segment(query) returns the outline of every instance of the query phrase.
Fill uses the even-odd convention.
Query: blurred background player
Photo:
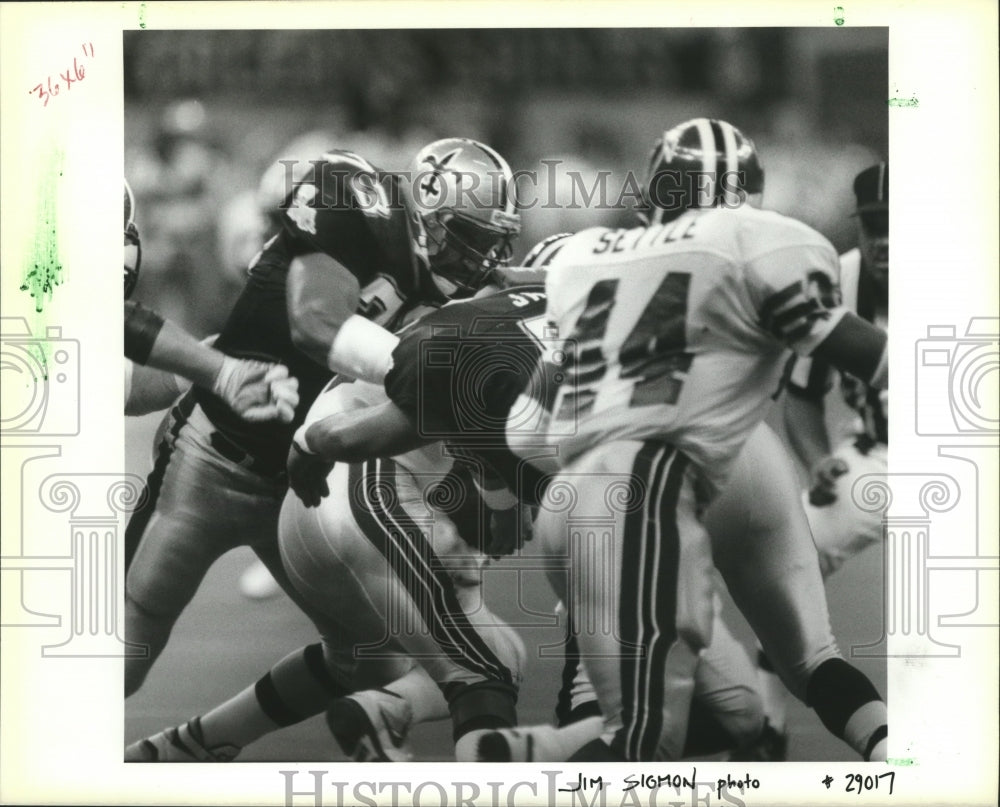
[[[855,504],[851,491],[857,479],[867,474],[883,475],[887,472],[888,414],[888,389],[875,389],[850,375],[837,373],[828,363],[818,359],[798,357],[789,380],[784,412],[787,440],[809,473],[808,489],[803,495],[803,503],[819,556],[823,579],[834,573],[849,558],[882,540],[882,513],[864,510]],[[863,170],[854,178],[858,246],[840,255],[840,289],[843,306],[885,332],[888,324],[889,262],[889,165],[883,160]],[[786,689],[780,684],[766,655],[758,654],[759,679],[771,725],[779,734],[785,732]]]

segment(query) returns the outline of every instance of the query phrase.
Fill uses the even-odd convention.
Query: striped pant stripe
[[[643,507],[627,515],[624,527],[619,616],[619,628],[622,642],[638,644],[640,648],[635,655],[623,657],[620,666],[623,726],[616,735],[613,745],[628,760],[648,760],[654,758],[663,724],[663,691],[667,652],[677,637],[675,622],[679,555],[679,539],[674,514],[687,460],[671,447],[647,441],[637,454],[633,471],[638,477],[647,480],[647,496]]]
[[[457,598],[453,582],[422,530],[395,499],[395,462],[384,459],[350,466],[349,485],[352,513],[363,533],[386,559],[393,574],[400,580],[439,647],[456,664],[486,679],[514,683],[511,671],[502,663],[469,621]]]

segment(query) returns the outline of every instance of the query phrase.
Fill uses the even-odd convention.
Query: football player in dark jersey
[[[130,186],[124,182],[124,284],[125,306],[124,330],[125,374],[125,415],[139,415],[164,409],[171,405],[191,383],[200,386],[222,400],[234,412],[247,421],[280,420],[291,422],[298,401],[296,380],[288,376],[287,368],[276,364],[232,358],[200,342],[178,326],[130,298],[137,282],[141,265],[141,244],[135,221],[135,204]]]
[[[520,226],[509,165],[487,145],[456,137],[431,143],[418,154],[407,177],[381,171],[353,153],[333,151],[314,161],[311,173],[293,188],[282,208],[283,226],[251,264],[248,280],[214,346],[229,356],[284,364],[299,382],[300,405],[292,423],[247,423],[211,394],[195,388],[173,408],[150,480],[151,503],[131,519],[126,535],[126,640],[147,647],[147,656],[126,659],[126,697],[137,690],[166,643],[173,625],[216,558],[237,545],[250,545],[285,591],[305,609],[283,571],[276,541],[279,509],[287,487],[285,462],[294,430],[334,371],[365,379],[379,369],[364,363],[365,350],[384,333],[375,323],[393,328],[416,307],[474,294],[508,258]],[[316,670],[302,661],[287,685],[294,690]]]
[[[290,451],[292,486],[313,505],[329,494],[325,511],[306,508],[290,495],[282,513],[281,546],[287,572],[312,610],[324,641],[283,660],[252,687],[197,719],[128,747],[125,759],[221,759],[264,733],[322,712],[336,693],[341,705],[331,723],[340,738],[354,719],[374,758],[398,760],[409,757],[402,742],[411,721],[452,715],[459,757],[474,746],[471,733],[512,724],[524,650],[517,635],[490,614],[480,599],[478,566],[483,550],[494,555],[508,553],[524,539],[512,487],[530,501],[541,487],[539,473],[505,449],[504,430],[509,409],[532,373],[540,350],[535,329],[545,314],[542,286],[526,286],[442,308],[403,330],[391,357],[392,366],[383,385],[331,382],[310,412],[301,447]],[[315,664],[317,658],[348,659],[348,667],[360,666],[353,645],[377,639],[391,620],[365,606],[381,602],[394,582],[402,580],[400,597],[412,598],[418,619],[428,627],[423,639],[407,635],[391,638],[420,660],[437,682],[436,688],[425,673],[407,674],[408,664],[382,665],[395,676],[386,680],[387,711],[408,710],[397,736],[387,731],[392,714],[366,714],[360,702],[345,700],[352,690],[344,670],[329,662],[326,689],[277,687],[298,661]],[[333,450],[339,458],[401,455],[392,460],[354,463],[336,478],[322,453]],[[415,512],[423,499],[441,500],[430,530]],[[378,474],[372,493],[385,507],[367,502],[353,493]],[[350,555],[349,570],[327,558],[331,540],[340,555]],[[353,757],[363,759],[357,737],[341,742]],[[355,603],[345,621],[339,604],[345,596]],[[471,397],[454,394],[474,381],[478,393]],[[440,596],[422,598],[416,593],[421,585]],[[392,531],[398,522],[410,525],[404,534]],[[411,553],[393,550],[419,542]],[[438,363],[427,363],[427,351],[438,356]],[[361,689],[380,683],[369,678]],[[446,490],[442,497],[431,486]]]

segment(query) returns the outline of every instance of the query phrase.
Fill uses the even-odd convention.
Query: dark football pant
[[[151,509],[134,514],[126,539],[134,544],[126,575],[125,640],[147,647],[147,657],[126,657],[125,696],[137,690],[167,643],[172,628],[216,560],[231,549],[245,545],[251,547],[290,597],[308,613],[308,607],[290,584],[282,566],[277,543],[278,514],[286,488],[284,481],[266,478],[221,456],[211,444],[212,425],[197,406],[185,413],[175,408],[158,451],[157,466],[150,478]]]

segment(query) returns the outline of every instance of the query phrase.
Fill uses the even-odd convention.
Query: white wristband
[[[399,341],[397,337],[385,329],[359,315],[355,314],[347,318],[338,330],[328,353],[327,360],[328,367],[335,372],[360,380],[375,384],[382,384],[392,365],[392,353]]]
[[[315,456],[317,452],[311,450],[306,437],[306,433],[311,423],[303,423],[296,431],[293,437],[293,443],[300,452],[308,455]]]

